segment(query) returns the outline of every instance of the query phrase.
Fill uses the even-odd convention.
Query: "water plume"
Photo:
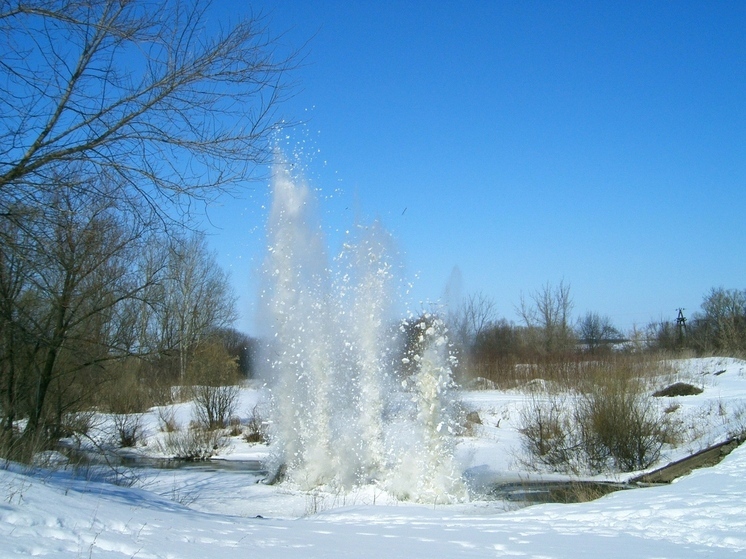
[[[452,362],[445,326],[437,317],[426,315],[396,323],[396,305],[399,280],[393,241],[379,222],[353,228],[337,257],[329,259],[323,233],[316,216],[316,201],[305,181],[292,175],[288,166],[278,162],[273,173],[271,209],[268,224],[268,251],[263,265],[264,287],[259,301],[268,341],[264,361],[272,398],[272,432],[288,481],[306,489],[321,487],[345,490],[374,483],[400,498],[428,502],[448,502],[465,498],[465,489],[453,460],[455,420],[453,411]]]

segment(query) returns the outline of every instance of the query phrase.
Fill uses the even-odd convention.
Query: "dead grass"
[[[575,353],[561,356],[536,358],[535,360],[521,363],[504,360],[491,363],[479,363],[466,373],[464,377],[472,380],[465,381],[464,386],[470,390],[491,389],[505,390],[519,388],[540,380],[552,384],[562,391],[571,390],[581,390],[588,385],[610,376],[618,377],[633,378],[650,385],[676,382],[676,372],[664,355],[647,353],[609,353],[598,355]]]
[[[530,381],[531,397],[522,412],[520,430],[523,437],[523,447],[529,464],[546,466],[553,470],[574,473],[608,471],[633,471],[646,468],[657,460],[664,445],[677,441],[676,425],[665,411],[650,397],[649,387],[661,373],[648,362],[622,359],[584,363],[576,368],[574,379],[554,377],[554,382]]]

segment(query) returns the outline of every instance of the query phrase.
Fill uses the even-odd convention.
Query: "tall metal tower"
[[[687,320],[683,313],[684,308],[677,309],[678,313],[676,321],[676,324],[678,336],[678,341],[682,343],[686,333],[686,322]]]

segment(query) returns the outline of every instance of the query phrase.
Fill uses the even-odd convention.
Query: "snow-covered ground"
[[[520,509],[474,495],[468,504],[427,506],[397,501],[371,486],[344,494],[324,492],[304,493],[283,485],[269,486],[259,483],[256,475],[222,469],[139,470],[135,485],[129,488],[80,478],[65,470],[29,472],[13,465],[0,472],[0,558],[46,555],[56,557],[200,558],[207,557],[486,557],[519,556],[542,558],[611,557],[738,557],[746,554],[746,444],[715,467],[698,470],[670,485],[618,492],[586,504],[545,504]],[[662,463],[721,440],[742,424],[746,402],[746,361],[714,358],[673,362],[678,371],[670,380],[686,380],[705,389],[701,395],[666,399],[665,405],[679,404],[675,413],[693,439],[687,446],[667,450]],[[474,484],[529,475],[516,469],[521,445],[516,427],[524,393],[483,391],[462,394],[466,409],[478,411],[482,422],[457,444],[457,459]],[[267,447],[249,445],[237,436],[223,458],[241,460],[266,457]],[[157,412],[151,413],[143,424],[151,438],[141,452],[152,452],[158,432]],[[259,395],[253,389],[242,393],[242,415],[249,415]],[[188,421],[188,405],[176,408],[177,421]]]

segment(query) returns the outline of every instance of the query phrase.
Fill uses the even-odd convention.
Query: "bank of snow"
[[[398,557],[477,557],[514,556],[566,558],[589,557],[667,557],[683,559],[707,556],[737,557],[746,552],[746,448],[740,447],[716,467],[700,470],[672,485],[616,493],[591,503],[571,505],[541,505],[502,514],[483,504],[427,508],[413,505],[344,507],[303,519],[251,518],[195,511],[149,492],[72,479],[60,473],[41,478],[8,471],[0,472],[3,501],[0,505],[0,556],[7,558],[35,556],[121,558],[150,558],[259,557],[263,558]],[[220,493],[220,484],[215,482],[210,491]]]
[[[142,472],[137,489],[73,478],[68,472],[26,473],[13,467],[0,472],[0,558],[33,556],[128,558],[279,557],[484,557],[515,556],[564,558],[589,557],[737,557],[746,553],[746,446],[737,449],[716,467],[699,470],[671,485],[618,492],[591,503],[570,505],[540,505],[508,512],[500,502],[476,501],[459,505],[427,507],[394,501],[372,487],[344,495],[300,493],[287,487],[258,485],[256,477],[229,471],[182,470]],[[709,359],[675,363],[682,380],[694,381],[705,390],[701,395],[673,399],[682,418],[698,436],[691,449],[719,440],[734,428],[733,419],[746,400],[746,361]],[[465,405],[478,409],[484,423],[459,444],[458,457],[466,471],[473,473],[517,475],[514,458],[517,446],[516,415],[522,396],[518,393],[478,392],[465,394]],[[232,457],[250,457],[258,452],[237,442]],[[666,459],[686,450],[671,449]]]

